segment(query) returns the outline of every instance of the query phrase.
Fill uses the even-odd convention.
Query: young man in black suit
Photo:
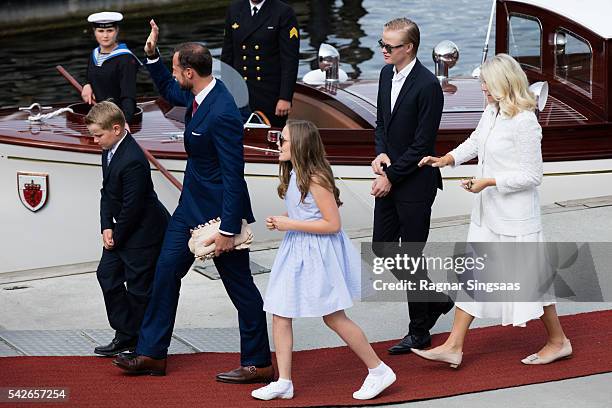
[[[84,120],[96,143],[103,148],[102,159],[103,181],[101,192],[100,210],[103,253],[96,273],[104,296],[109,323],[117,333],[109,345],[96,347],[94,353],[105,356],[113,356],[125,351],[132,351],[136,345],[140,327],[151,293],[151,288],[157,260],[170,214],[158,199],[153,187],[149,164],[138,144],[125,128],[125,118],[120,108],[110,101],[103,101],[92,107]]]
[[[372,168],[377,177],[373,183],[372,194],[376,197],[375,202],[373,238],[375,252],[380,256],[395,256],[391,254],[380,253],[390,248],[394,242],[413,243],[412,256],[419,256],[427,240],[430,226],[431,210],[438,188],[442,189],[442,181],[439,169],[431,167],[417,167],[421,158],[430,155],[435,155],[435,142],[443,108],[443,93],[438,79],[416,59],[420,38],[418,26],[408,18],[397,18],[385,24],[380,44],[386,65],[380,75],[377,104],[377,125],[375,131],[376,158],[372,162]],[[410,348],[424,348],[430,345],[431,340],[429,331],[442,313],[447,313],[454,304],[445,296],[432,301],[423,293],[408,292],[408,305],[410,318],[409,331],[402,341],[388,350],[392,354],[410,353]],[[400,276],[413,280],[427,279],[427,271],[423,269],[410,277]],[[399,271],[392,271],[399,278]]]

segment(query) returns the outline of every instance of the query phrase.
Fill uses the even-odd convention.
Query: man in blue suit
[[[174,325],[181,281],[193,263],[194,258],[187,247],[191,228],[217,217],[221,218],[220,231],[214,238],[216,249],[215,265],[229,296],[238,311],[241,346],[241,365],[237,369],[217,375],[217,381],[239,383],[270,382],[274,376],[269,347],[266,320],[262,298],[251,276],[248,250],[233,250],[233,236],[241,231],[242,218],[254,223],[246,182],[244,178],[243,137],[242,119],[232,96],[223,83],[212,76],[212,58],[208,49],[200,43],[184,43],[176,48],[172,61],[173,71],[172,75],[160,60],[157,50],[158,27],[151,19],[151,32],[144,50],[148,57],[146,65],[161,95],[173,106],[186,106],[184,139],[185,149],[188,155],[183,188],[178,205],[168,226],[157,265],[152,296],[143,321],[135,355],[119,356],[113,363],[131,374],[165,375],[167,353]]]

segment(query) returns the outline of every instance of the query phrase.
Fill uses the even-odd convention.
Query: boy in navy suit
[[[155,267],[170,214],[158,199],[153,187],[149,164],[138,144],[125,128],[125,118],[120,108],[110,101],[103,101],[92,107],[84,121],[96,144],[102,147],[103,184],[101,191],[100,212],[103,252],[97,271],[97,277],[103,293],[109,322],[116,334],[109,345],[96,347],[94,353],[105,356],[113,356],[124,351],[135,349],[141,324],[150,296]]]

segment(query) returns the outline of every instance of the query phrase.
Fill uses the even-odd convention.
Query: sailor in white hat
[[[137,57],[132,53],[124,43],[118,43],[117,39],[119,32],[118,24],[123,18],[122,13],[106,11],[92,14],[86,19],[93,25],[93,30],[98,46],[93,50],[89,60],[86,74],[87,82],[81,94],[83,101],[92,104],[96,101],[106,100],[110,99],[122,109],[128,123],[131,121],[136,110],[136,77],[138,68],[141,64]]]
[[[118,22],[123,19],[123,15],[118,12],[100,12],[89,15],[88,22],[92,23],[95,28],[109,28],[118,26]]]

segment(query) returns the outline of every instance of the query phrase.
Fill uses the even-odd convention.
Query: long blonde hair
[[[291,161],[280,162],[279,171],[280,183],[277,190],[280,197],[284,199],[289,185],[291,170],[295,170],[297,186],[301,194],[301,201],[303,202],[309,191],[310,185],[314,180],[323,187],[334,194],[335,200],[338,206],[343,205],[339,198],[339,189],[336,187],[331,167],[325,156],[325,151],[323,143],[317,128],[312,122],[303,120],[288,120],[287,125],[290,136],[290,143]]]
[[[507,54],[500,53],[488,60],[482,65],[480,75],[481,79],[486,85],[489,92],[496,102],[501,112],[510,117],[513,117],[521,111],[533,111],[536,106],[536,100],[534,95],[529,89],[529,84],[526,75],[518,63],[514,58]]]

